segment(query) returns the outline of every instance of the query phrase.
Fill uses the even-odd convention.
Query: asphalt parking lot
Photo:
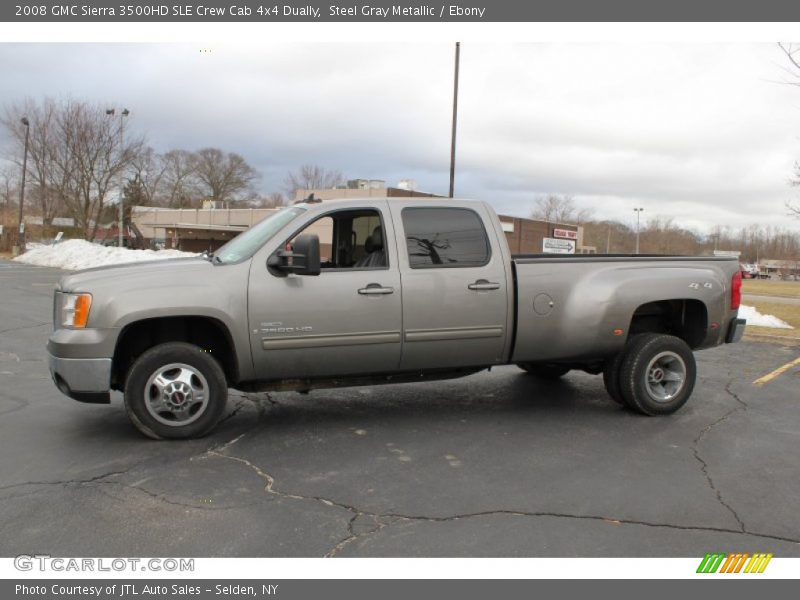
[[[225,420],[208,438],[183,442],[155,442],[144,438],[127,422],[118,393],[110,406],[82,405],[59,394],[47,372],[45,344],[51,330],[52,290],[60,272],[0,261],[0,555],[41,554],[80,556],[700,556],[710,551],[772,552],[777,556],[800,556],[800,450],[800,366],[789,370],[760,386],[751,382],[800,356],[799,348],[747,342],[698,353],[699,380],[691,402],[673,417],[645,418],[621,409],[607,397],[600,377],[571,372],[561,382],[543,383],[510,366],[447,382],[290,393],[232,395]]]

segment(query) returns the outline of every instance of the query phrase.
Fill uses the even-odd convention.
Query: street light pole
[[[123,248],[124,208],[124,194],[123,173],[121,168],[119,177],[120,181],[119,212],[119,218],[118,247]],[[128,109],[124,108],[121,113],[120,118],[120,155],[121,159],[124,158],[124,118],[130,114]]]
[[[645,209],[640,207],[632,209],[636,212],[637,219],[636,228],[636,243],[635,254],[640,254],[640,217],[641,213]]]
[[[123,233],[124,223],[124,200],[123,202],[124,192],[123,175],[122,168],[120,168],[119,179],[118,221],[118,247],[122,248],[124,235]],[[127,108],[123,108],[120,114],[120,164],[124,156],[124,118],[129,116],[130,112]],[[110,116],[114,116],[116,112],[114,108],[106,110],[106,114]]]
[[[450,174],[449,179],[449,197],[453,199],[454,195],[455,160],[456,150],[457,116],[458,98],[459,67],[460,59],[460,42],[456,42],[455,51],[454,78],[453,106],[452,115],[451,146]]]
[[[26,128],[24,147],[23,164],[21,182],[19,204],[19,212],[17,242],[17,246],[14,254],[22,254],[25,250],[24,228],[23,217],[24,197],[27,166],[27,157],[28,151],[30,123],[27,117],[22,117],[21,122]]]

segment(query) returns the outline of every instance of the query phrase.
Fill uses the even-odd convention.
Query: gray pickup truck
[[[612,399],[645,415],[668,415],[681,407],[692,393],[696,376],[693,351],[740,340],[746,322],[737,317],[742,278],[737,260],[705,257],[589,255],[510,255],[501,222],[487,203],[472,201],[368,198],[362,200],[308,201],[279,210],[210,255],[86,270],[62,278],[54,294],[54,331],[48,341],[50,371],[57,387],[67,396],[83,402],[109,403],[111,389],[123,392],[127,414],[140,431],[153,438],[191,438],[209,433],[224,413],[228,387],[246,391],[293,390],[439,379],[467,375],[497,365],[514,363],[533,376],[556,379],[574,368],[601,375]]]

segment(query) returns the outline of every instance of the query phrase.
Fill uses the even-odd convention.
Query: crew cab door
[[[467,207],[436,207],[404,204],[391,206],[393,219],[398,231],[397,241],[403,290],[403,348],[401,362],[402,369],[484,366],[503,362],[508,336],[509,296],[505,259],[500,250],[496,231],[485,226],[491,218],[486,208],[478,204]]]
[[[303,233],[317,234],[320,238],[321,272],[318,276],[275,274],[264,264],[254,262],[250,269],[249,306],[250,337],[256,377],[263,380],[319,377],[391,372],[399,367],[401,340],[401,287],[396,252],[392,244],[384,244],[384,240],[393,238],[394,232],[384,204],[376,207],[373,201],[369,208],[331,210],[304,224],[277,247],[290,246],[294,238]]]

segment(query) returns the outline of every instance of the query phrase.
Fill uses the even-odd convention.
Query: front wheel
[[[124,397],[126,411],[133,424],[145,435],[154,439],[180,439],[200,437],[211,431],[222,416],[227,400],[227,384],[224,372],[219,364],[211,355],[194,345],[182,342],[171,342],[158,345],[146,351],[134,362],[127,376]]]
[[[570,371],[570,368],[562,365],[556,364],[519,363],[518,366],[530,374],[544,379],[557,380]]]
[[[693,353],[684,341],[674,336],[662,334],[643,334],[635,339],[626,351],[621,365],[619,382],[621,395],[628,406],[643,414],[653,416],[674,413],[686,403],[694,388],[696,377],[696,365]]]

